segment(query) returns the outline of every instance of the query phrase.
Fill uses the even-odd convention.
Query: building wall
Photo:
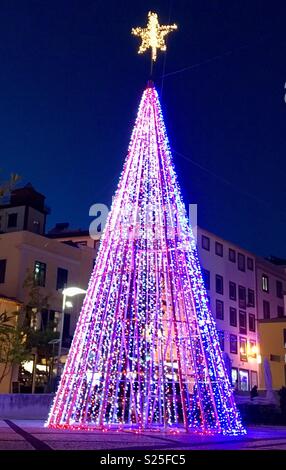
[[[36,233],[41,234],[43,234],[45,230],[45,221],[46,215],[41,212],[31,207],[26,208],[28,211],[27,226],[26,230]]]
[[[279,298],[277,294],[277,281],[282,283],[283,288],[283,292],[286,292],[286,276],[285,271],[282,267],[276,266],[271,263],[261,259],[257,259],[256,267],[257,273],[257,288],[258,310],[258,319],[268,319],[265,315],[264,306],[264,302],[269,302],[269,311],[271,319],[278,317],[278,306],[283,312],[285,317],[286,311],[285,313],[284,297],[283,295]],[[262,279],[263,276],[266,276],[268,285],[268,291],[263,290],[263,286],[265,287],[265,282],[263,285]]]
[[[28,231],[41,234],[44,232],[45,224],[45,214],[31,207],[23,206],[0,208],[0,232],[10,233],[16,231],[28,230]],[[17,222],[16,226],[8,227],[8,220],[9,214],[17,214]],[[25,223],[27,225],[25,228]],[[27,220],[24,219],[27,217]]]
[[[263,367],[264,359],[268,359],[272,375],[273,389],[279,389],[283,386],[286,386],[286,318],[284,319],[279,319],[267,321],[263,320],[259,321],[260,351],[261,351],[262,363],[260,369],[260,378],[261,388],[265,388],[264,371]]]
[[[197,243],[199,258],[203,269],[209,271],[210,275],[210,288],[208,292],[212,312],[216,322],[218,330],[224,332],[224,352],[230,358],[233,371],[233,385],[239,388],[248,390],[258,382],[258,353],[254,358],[251,349],[254,344],[258,348],[257,331],[256,286],[255,263],[254,255],[220,238],[209,232],[198,227],[197,235]],[[249,305],[247,295],[246,300],[246,308],[239,308],[238,286],[245,287],[248,295],[248,289],[252,290],[254,294],[254,307]],[[239,314],[240,311],[246,313],[246,333],[240,333]],[[216,309],[216,301],[223,301],[224,314],[224,318],[219,320]],[[216,275],[222,276],[223,280],[223,294],[216,293]],[[248,346],[247,355],[242,358],[240,352],[240,340],[241,338],[246,340]],[[230,307],[236,309],[237,315],[237,326],[231,326],[230,321]],[[237,353],[232,353],[230,347],[230,335],[235,335],[238,341],[237,346]],[[236,284],[236,300],[231,300],[229,293],[229,283],[230,281]],[[238,252],[245,257],[245,270],[242,271],[238,269]],[[249,314],[254,315],[255,321],[255,331],[249,331]],[[202,243],[202,236],[209,238],[209,250],[203,248]],[[220,243],[223,248],[223,255],[219,256],[216,252],[216,242]],[[235,251],[236,262],[231,262],[229,259],[229,248]],[[253,270],[248,269],[247,258],[252,259]],[[236,384],[235,375],[238,374],[238,383]],[[248,376],[248,384],[244,383]]]
[[[259,375],[261,358],[258,331],[258,315],[261,319],[261,306],[265,296],[270,301],[272,314],[277,317],[277,306],[284,306],[283,299],[278,299],[276,295],[276,279],[282,280],[285,292],[286,275],[282,268],[260,259],[253,254],[197,226],[198,252],[202,268],[210,272],[210,288],[208,292],[211,307],[219,332],[224,331],[224,355],[230,359],[233,370],[233,386],[250,389],[257,384],[263,388],[263,383],[259,384]],[[68,235],[60,234],[58,241],[64,240],[86,245],[95,248],[94,257],[96,253],[98,244],[87,235],[79,234]],[[262,267],[264,273],[269,274],[270,292],[266,294],[261,291],[261,271]],[[238,286],[245,287],[247,296],[245,309],[239,307]],[[246,333],[241,333],[239,321],[239,311],[246,313]],[[222,301],[224,308],[224,319],[218,319],[216,313],[216,300]],[[216,274],[223,277],[223,295],[216,292]],[[237,354],[230,351],[230,335],[237,336]],[[236,309],[237,315],[237,326],[231,326],[230,321],[230,308]],[[231,299],[229,293],[229,281],[236,284],[236,300]],[[238,269],[238,252],[245,258],[245,271]],[[245,339],[247,346],[247,355],[240,355],[240,339]],[[210,242],[210,250],[202,248],[202,235],[208,237]],[[254,307],[248,303],[248,292],[249,288],[254,294]],[[216,255],[216,241],[223,246],[223,256]],[[254,315],[254,325],[255,331],[250,331],[249,315]],[[230,261],[229,253],[230,248],[235,254],[235,262]],[[263,339],[267,340],[267,330],[265,330]],[[247,388],[245,384],[245,378],[248,378]],[[234,380],[237,373],[238,383]],[[252,349],[255,344],[256,350]]]
[[[26,279],[28,272],[33,273],[36,261],[46,264],[46,279],[45,286],[40,288],[42,295],[48,295],[50,309],[61,312],[62,308],[62,292],[56,289],[57,277],[57,272],[58,268],[68,269],[68,279],[67,286],[75,286],[86,289],[89,281],[93,266],[94,258],[94,251],[87,247],[82,247],[78,248],[69,246],[56,240],[52,240],[40,235],[24,231],[0,234],[0,260],[6,259],[6,269],[5,282],[0,284],[0,294],[11,297],[15,297],[24,303],[28,301],[28,290],[23,287],[24,280]],[[83,300],[83,296],[78,296],[73,299],[73,306],[70,310],[66,309],[66,314],[70,314],[71,323],[70,330],[72,334]]]
[[[6,313],[8,317],[11,317],[9,324],[16,327],[17,320],[17,316],[14,315],[15,313],[20,311],[20,304],[16,301],[11,300],[0,297],[0,315]],[[0,382],[0,393],[9,393],[12,381],[15,374],[15,369],[10,364],[8,367],[8,372]],[[0,380],[5,368],[5,363],[0,363]]]
[[[25,206],[20,206],[16,207],[0,208],[0,219],[1,217],[0,226],[0,231],[5,232],[13,232],[16,230],[23,230],[24,225],[25,213]],[[13,214],[16,213],[17,215],[17,226],[15,227],[8,227],[8,220],[9,214]]]

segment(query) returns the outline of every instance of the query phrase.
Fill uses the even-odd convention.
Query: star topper
[[[132,29],[132,34],[136,36],[140,36],[142,41],[138,51],[139,55],[144,52],[150,47],[152,51],[151,58],[154,63],[157,57],[157,49],[162,51],[166,51],[165,36],[170,32],[177,29],[177,24],[169,25],[160,25],[158,19],[158,15],[150,11],[148,14],[148,23],[146,28],[137,27]]]

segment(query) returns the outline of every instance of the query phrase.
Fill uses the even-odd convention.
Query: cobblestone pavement
[[[228,437],[224,436],[208,437],[196,436],[184,433],[172,435],[161,432],[156,433],[144,432],[137,434],[130,432],[121,432],[110,431],[106,432],[96,431],[91,432],[50,430],[43,427],[43,422],[34,420],[0,420],[0,450],[124,450],[128,449],[147,450],[249,450],[271,450],[275,449],[286,450],[286,427],[258,426],[249,427],[247,435],[242,437]]]

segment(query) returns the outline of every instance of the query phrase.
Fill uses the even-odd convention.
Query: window
[[[248,257],[247,258],[247,269],[251,271],[255,270],[254,269],[254,262],[252,258]]]
[[[246,288],[242,286],[239,286],[238,291],[239,303],[239,307],[243,309],[246,309]]]
[[[234,282],[230,281],[229,284],[229,298],[232,300],[236,300],[237,296],[236,291],[236,284]]]
[[[45,287],[46,275],[46,264],[38,261],[35,262],[34,271],[34,277],[35,285],[38,286]]]
[[[242,362],[246,362],[248,361],[247,354],[247,342],[246,338],[244,338],[240,337],[240,359]]]
[[[267,275],[263,274],[262,277],[262,290],[265,292],[269,292],[269,279]]]
[[[18,214],[16,213],[10,213],[12,214],[8,214],[8,220],[7,227],[9,228],[13,228],[17,227],[17,222]]]
[[[55,315],[57,313],[53,310],[50,310],[49,315],[49,322],[53,324],[55,325],[53,326],[56,326],[56,322],[57,323]]]
[[[257,357],[257,352],[256,341],[254,340],[250,340],[249,345],[249,356],[254,359],[258,358]]]
[[[281,318],[284,317],[284,307],[282,306],[278,306],[277,309],[277,317]]]
[[[70,347],[71,342],[70,333],[70,314],[65,313],[64,316],[63,334],[62,343],[63,347],[67,347],[66,348]]]
[[[35,220],[33,222],[33,226],[32,230],[34,233],[38,233],[39,235],[40,231],[40,222]]]
[[[256,322],[255,315],[253,314],[249,314],[249,330],[253,332],[257,331],[256,330]]]
[[[44,308],[41,311],[41,331],[46,330],[48,323],[49,317],[49,313],[48,309]]]
[[[238,352],[238,348],[237,335],[231,334],[230,335],[230,353],[235,354],[239,353]]]
[[[232,368],[231,371],[232,386],[234,386],[237,390],[238,388],[238,369],[236,368]]]
[[[58,268],[57,271],[57,278],[56,289],[59,290],[63,289],[67,286],[68,276],[68,270],[62,268]]]
[[[53,329],[53,331],[56,331],[56,326],[55,311],[53,310],[49,310],[45,308],[44,307],[41,311],[41,331],[43,331],[47,329],[47,327],[49,327]]]
[[[281,360],[281,359],[280,355],[278,355],[270,354],[270,361],[275,362],[280,362]]]
[[[205,287],[208,290],[210,290],[210,271],[209,271],[205,269],[202,270],[202,271]]]
[[[218,337],[220,345],[221,350],[224,351],[225,347],[224,338],[224,331],[222,330],[218,330]]]
[[[236,327],[237,325],[237,310],[235,308],[231,307],[230,308],[230,325]]]
[[[0,259],[0,283],[5,283],[5,279],[6,269],[7,260],[6,259],[2,259],[1,261]]]
[[[258,375],[256,371],[251,371],[251,387],[258,386]]]
[[[283,298],[283,286],[282,282],[277,280],[276,283],[276,294],[278,298]]]
[[[268,301],[264,300],[263,301],[263,318],[266,319],[270,319],[270,303]]]
[[[244,370],[240,369],[239,372],[239,387],[241,391],[249,391],[249,374],[247,370]]]
[[[202,248],[208,251],[210,251],[210,241],[209,237],[202,235]]]
[[[247,321],[246,312],[240,311],[239,312],[239,332],[242,334],[247,334]]]
[[[223,245],[221,243],[217,242],[215,244],[215,251],[216,255],[223,257]]]
[[[248,289],[248,307],[255,307],[255,297],[254,290],[250,289]]]
[[[223,320],[224,318],[224,306],[223,301],[217,300],[216,301],[216,318],[219,319]]]
[[[244,255],[240,253],[238,253],[238,269],[241,271],[245,271],[245,255]]]
[[[236,254],[235,250],[234,250],[230,248],[229,249],[229,261],[230,261],[234,263],[236,262]]]
[[[223,295],[223,278],[222,276],[217,274],[216,277],[216,292]]]

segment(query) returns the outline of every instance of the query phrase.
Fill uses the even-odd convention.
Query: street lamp
[[[59,377],[59,371],[60,361],[62,346],[63,333],[64,321],[65,307],[70,305],[67,305],[67,297],[73,297],[77,295],[84,294],[86,294],[87,291],[78,287],[69,287],[64,289],[63,289],[62,293],[63,297],[62,309],[61,320],[60,330],[59,345],[58,353],[57,368],[57,374]]]

